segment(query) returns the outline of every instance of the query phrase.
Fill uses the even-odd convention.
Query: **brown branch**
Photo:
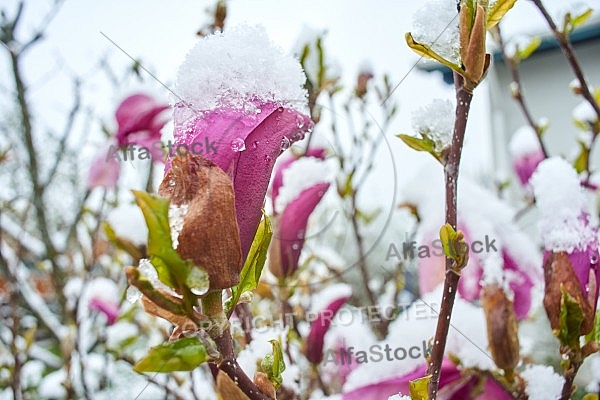
[[[559,30],[546,9],[540,0],[532,0],[532,1],[540,11],[547,22],[558,42],[580,85],[582,98],[583,97],[592,107],[600,120],[600,107],[594,98],[585,79],[582,69],[577,59],[571,43],[567,35]]]
[[[220,331],[226,318],[222,305],[221,290],[207,294],[202,300],[202,314],[206,316],[214,322],[214,326],[209,329],[208,333],[214,341],[221,356],[216,364],[219,369],[226,373],[239,388],[252,400],[270,400],[269,397],[262,393],[250,378],[246,374],[236,360],[233,346],[233,342],[228,323],[221,333]]]
[[[454,73],[456,92],[456,115],[452,142],[444,169],[446,188],[446,208],[445,221],[456,230],[457,226],[457,187],[462,150],[469,112],[473,94],[464,87],[464,80],[459,74]],[[452,269],[454,261],[446,255],[446,274],[440,311],[431,356],[428,361],[428,374],[432,375],[429,384],[429,399],[436,400],[441,370],[454,302],[458,286],[460,275]]]
[[[511,75],[512,83],[516,84],[517,90],[511,90],[511,94],[513,98],[517,103],[530,127],[535,131],[538,142],[545,158],[548,158],[548,153],[541,136],[541,127],[535,122],[523,96],[522,89],[522,84],[518,67],[516,60],[507,54],[505,44],[502,37],[500,26],[497,24],[495,28],[497,33],[498,43],[502,53],[505,62]]]

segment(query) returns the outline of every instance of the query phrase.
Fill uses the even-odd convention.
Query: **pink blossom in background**
[[[287,159],[282,161],[278,164],[273,177],[271,197],[272,201],[273,209],[275,209],[275,202],[281,188],[283,184],[283,172],[295,162],[299,159],[295,157],[291,157]],[[326,149],[318,147],[314,147],[307,150],[305,154],[301,157],[311,157],[319,159],[324,160],[326,156]]]
[[[497,382],[492,379],[486,379],[482,387],[483,391],[480,395],[474,397],[471,393],[480,383],[479,377],[472,375],[463,375],[454,363],[445,358],[442,364],[439,386],[438,398],[450,400],[508,400],[512,399]],[[385,399],[396,394],[401,393],[406,395],[410,393],[409,382],[425,376],[427,371],[426,365],[423,364],[415,370],[407,374],[371,384],[343,393],[342,400],[376,400]]]
[[[283,174],[293,164],[309,157],[321,160],[325,159],[325,150],[320,148],[310,149],[301,159],[291,158],[280,163],[274,174],[272,189],[273,216],[272,220],[275,230],[271,246],[278,246],[271,251],[271,271],[279,278],[291,276],[297,270],[300,255],[303,249],[307,225],[310,216],[330,186],[329,182],[318,182],[314,184],[310,182],[304,182],[307,187],[302,190],[278,212],[277,202],[281,188],[284,184]]]
[[[341,297],[330,303],[324,310],[320,311],[315,321],[312,323],[310,331],[305,343],[305,355],[310,362],[314,364],[319,364],[323,359],[323,351],[325,335],[329,329],[333,318],[344,304],[348,301],[349,297]]]
[[[523,126],[514,133],[509,144],[509,149],[512,159],[512,163],[514,171],[523,186],[527,185],[538,164],[545,159],[545,157],[537,138],[537,133],[529,126]]]
[[[118,124],[118,128],[116,136],[118,148],[133,143],[151,148],[153,142],[160,141],[161,137],[160,131],[169,118],[162,112],[170,108],[169,105],[160,103],[156,99],[144,94],[135,94],[129,96],[122,101],[114,114]]]
[[[118,317],[120,309],[119,304],[97,297],[91,298],[88,305],[91,310],[97,311],[103,314],[107,319],[108,324],[111,325],[115,322]]]
[[[115,188],[120,174],[120,165],[117,159],[107,157],[108,148],[105,148],[94,158],[90,166],[87,177],[86,186],[89,190],[98,187],[111,188]]]

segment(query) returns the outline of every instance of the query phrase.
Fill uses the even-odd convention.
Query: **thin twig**
[[[506,50],[505,44],[502,37],[500,26],[497,24],[495,28],[497,32],[498,43],[502,52],[503,58],[511,74],[512,84],[516,85],[516,90],[511,90],[512,97],[517,103],[530,127],[536,132],[536,136],[542,152],[545,158],[548,158],[548,153],[541,136],[541,128],[538,123],[535,122],[523,96],[522,89],[522,84],[517,63],[514,58],[509,56]]]
[[[465,88],[463,78],[458,73],[454,73],[456,92],[456,115],[451,146],[446,164],[444,168],[446,189],[446,209],[445,222],[457,230],[457,188],[461,155],[469,112],[473,94]],[[458,286],[460,275],[452,269],[454,261],[446,255],[446,273],[443,296],[431,356],[429,360],[428,372],[431,376],[429,387],[429,399],[436,400],[441,370],[454,302]]]

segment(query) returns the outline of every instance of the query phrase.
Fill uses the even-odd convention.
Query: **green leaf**
[[[161,372],[190,371],[209,359],[207,351],[205,347],[199,339],[195,337],[181,339],[173,342],[159,345],[150,349],[148,355],[141,360],[134,366],[134,370],[140,373],[145,372]]]
[[[586,343],[590,343],[588,342],[594,341],[600,344],[600,311],[597,311],[595,316],[594,325],[592,331],[588,334],[586,336]]]
[[[272,344],[272,354],[267,354],[261,362],[261,369],[266,373],[268,378],[273,384],[277,390],[282,383],[283,379],[281,375],[286,368],[283,356],[282,348],[280,340],[274,340],[276,339],[268,341]]]
[[[252,244],[247,258],[240,274],[240,283],[231,289],[232,295],[225,305],[227,315],[230,317],[236,304],[237,304],[242,293],[256,289],[266,260],[268,249],[272,236],[272,229],[270,220],[263,210],[263,219],[259,225]]]
[[[442,243],[444,254],[448,257],[452,259],[456,259],[456,253],[453,246],[455,239],[457,235],[457,233],[454,229],[450,224],[447,223],[440,228],[440,239]]]
[[[487,14],[486,27],[488,30],[494,27],[514,5],[516,2],[516,0],[499,0],[494,3],[494,5],[488,10]]]
[[[108,240],[116,247],[126,252],[130,255],[135,259],[139,259],[144,256],[140,250],[130,241],[124,238],[119,237],[114,230],[111,225],[107,222],[103,222],[102,227]]]
[[[399,138],[407,145],[411,148],[418,151],[424,151],[430,153],[435,158],[442,163],[442,155],[435,151],[435,144],[432,140],[427,137],[418,138],[416,137],[404,134],[400,134],[396,136]]]
[[[409,47],[415,52],[421,56],[437,61],[451,69],[463,75],[464,71],[460,66],[449,61],[439,55],[428,46],[424,44],[419,43],[415,41],[410,32],[405,34],[405,39]]]
[[[569,12],[565,17],[564,25],[563,29],[563,33],[568,35],[574,30],[585,23],[593,13],[593,9],[590,8],[578,15],[572,16]]]
[[[540,45],[542,41],[540,37],[533,37],[526,47],[522,49],[519,48],[517,53],[518,59],[519,61],[527,59]]]
[[[561,297],[560,322],[560,326],[556,333],[557,337],[562,344],[567,346],[572,349],[579,349],[579,338],[581,335],[581,325],[584,319],[583,312],[577,300],[564,290],[561,284],[562,299]]]
[[[578,173],[585,171],[588,164],[588,159],[590,151],[583,142],[579,141],[580,149],[580,153],[577,158],[574,162],[574,167]]]
[[[144,276],[140,272],[137,268],[131,267],[126,270],[128,279],[131,285],[135,286],[137,288],[153,302],[161,308],[173,314],[180,315],[187,315],[181,304],[164,295],[152,285],[152,283]]]
[[[168,214],[170,201],[168,198],[159,197],[140,191],[133,191],[137,204],[141,209],[148,227],[148,252],[151,262],[156,269],[159,279],[168,286],[178,289],[184,296],[184,301],[187,310],[196,303],[189,289],[191,281],[198,282],[202,280],[200,275],[208,275],[201,267],[188,260],[182,259],[172,245]]]
[[[427,375],[427,376],[416,379],[409,382],[410,394],[412,400],[429,400],[428,391],[428,385],[432,375]]]

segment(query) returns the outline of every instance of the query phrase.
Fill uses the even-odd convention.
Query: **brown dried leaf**
[[[216,382],[217,386],[217,392],[221,399],[226,400],[251,400],[243,392],[231,379],[226,373],[219,369]]]
[[[489,346],[494,360],[497,366],[502,369],[511,370],[515,368],[519,361],[519,352],[518,327],[513,305],[504,292],[496,285],[489,285],[484,288],[481,298],[482,304],[486,317]]]
[[[270,380],[269,382],[268,376],[263,372],[257,371],[254,376],[254,382],[261,392],[267,396],[272,399],[276,399],[276,390],[274,386]]]
[[[562,294],[561,287],[578,302],[582,309],[584,318],[581,328],[581,334],[584,335],[588,333],[592,330],[594,322],[594,308],[583,291],[581,285],[569,260],[567,253],[563,252],[557,252],[548,256],[544,265],[545,288],[544,301],[544,306],[553,330],[560,329],[560,315]],[[593,286],[596,282],[591,282]]]
[[[236,218],[234,192],[231,180],[227,174],[212,162],[202,157],[188,154],[187,156],[179,156],[173,159],[172,164],[159,189],[159,194],[170,197],[173,204],[177,205],[188,204],[188,211],[184,218],[184,223],[178,238],[179,244],[176,250],[183,259],[189,259],[209,273],[211,291],[224,289],[237,285],[242,265],[242,256],[237,222]]]

